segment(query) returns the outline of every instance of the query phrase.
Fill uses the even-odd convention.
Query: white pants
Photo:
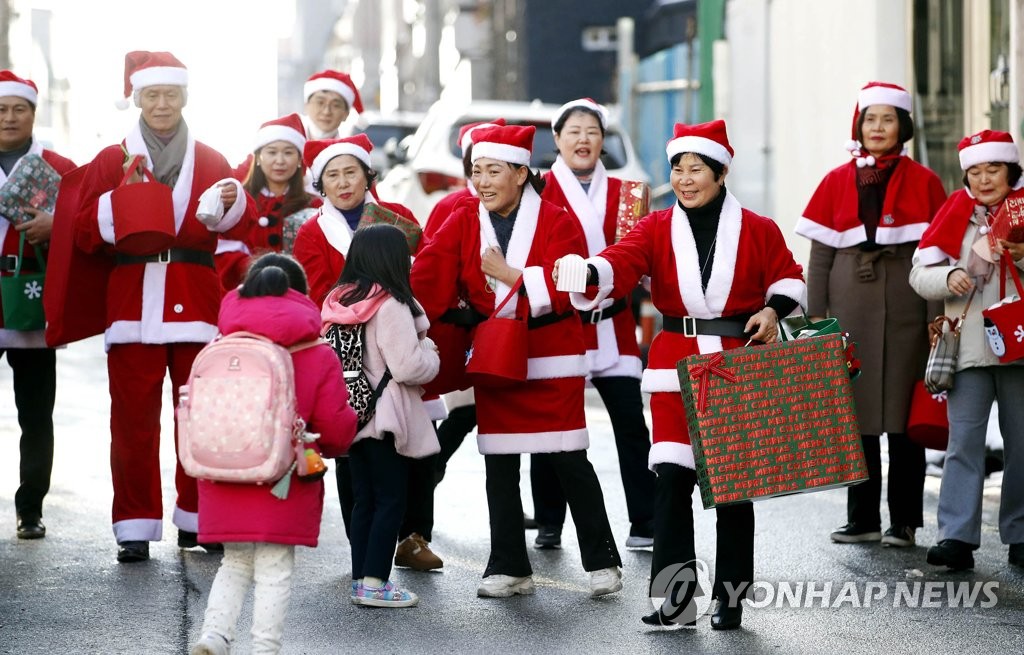
[[[223,559],[210,591],[202,632],[218,634],[231,644],[234,639],[237,620],[250,587],[255,581],[252,635],[252,654],[277,653],[280,649],[291,589],[291,577],[294,566],[295,546],[264,543],[225,543]]]

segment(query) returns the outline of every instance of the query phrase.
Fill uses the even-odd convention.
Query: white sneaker
[[[229,645],[226,639],[220,635],[210,632],[202,634],[200,638],[189,651],[190,655],[229,655],[230,649]]]
[[[477,591],[478,597],[507,598],[516,594],[529,595],[534,593],[535,588],[532,576],[517,577],[500,574],[495,574],[482,579]]]
[[[590,581],[591,591],[590,596],[593,598],[617,592],[622,589],[622,574],[619,567],[611,567],[590,572]]]

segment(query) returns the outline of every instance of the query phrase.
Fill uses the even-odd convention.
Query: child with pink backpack
[[[308,460],[319,461],[317,453],[329,458],[345,455],[355,435],[357,418],[348,401],[348,393],[337,356],[326,343],[318,342],[321,324],[319,310],[306,295],[307,287],[304,271],[296,261],[284,255],[268,254],[253,263],[241,287],[225,295],[217,322],[222,335],[246,331],[291,350],[292,375],[297,431],[309,441],[297,441],[300,458],[290,457],[298,465],[289,467],[278,484],[216,481],[199,477],[199,542],[223,542],[224,558],[211,588],[200,639],[191,650],[191,655],[226,655],[230,652],[242,604],[255,580],[252,635],[252,653],[276,653],[280,648],[290,591],[296,545],[317,546],[324,495],[323,475],[300,478]],[[194,367],[189,393],[211,392],[219,387],[197,382]],[[226,357],[225,369],[247,365],[243,350],[238,355]],[[191,398],[193,415],[184,417],[180,408],[178,421],[188,427],[202,404]],[[209,454],[199,453],[198,458],[215,465]],[[189,426],[178,441],[185,448]],[[229,379],[219,388],[231,388]]]

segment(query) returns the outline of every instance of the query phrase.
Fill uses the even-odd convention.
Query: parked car
[[[547,171],[556,159],[557,154],[550,122],[559,105],[536,102],[482,101],[454,106],[442,100],[432,106],[417,131],[400,143],[394,154],[395,164],[376,188],[382,200],[401,203],[409,208],[421,223],[426,221],[433,206],[447,194],[466,185],[458,135],[463,125],[504,117],[509,124],[532,125],[536,127],[531,168]],[[649,181],[649,177],[640,165],[629,138],[618,125],[616,112],[612,108],[604,143],[605,154],[602,159],[610,175],[624,179]]]
[[[425,114],[421,112],[408,112],[402,111],[390,113],[385,115],[372,111],[368,111],[359,115],[356,121],[352,126],[350,135],[365,133],[375,147],[370,154],[372,167],[378,172],[380,180],[387,173],[391,166],[393,160],[388,153],[393,153],[403,139],[413,134],[423,121]]]

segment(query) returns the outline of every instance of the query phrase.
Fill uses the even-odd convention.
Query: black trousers
[[[485,455],[486,482],[491,538],[491,552],[483,577],[499,574],[521,577],[532,574],[523,527],[523,508],[519,489],[520,477],[520,454],[504,455]],[[584,570],[591,571],[622,565],[616,547],[605,509],[602,492],[595,472],[584,450],[550,454],[550,459],[569,505],[576,527]]]
[[[926,465],[924,448],[910,440],[905,434],[888,434],[889,465],[888,470],[888,493],[887,498],[891,524],[915,528],[923,527],[923,493]],[[847,511],[849,522],[871,529],[881,529],[880,505],[882,481],[879,435],[862,435],[861,439],[869,475],[869,479],[848,488]]]
[[[643,402],[638,379],[627,377],[598,377],[591,380],[606,408],[612,424],[628,515],[631,524],[647,524],[654,516],[655,475],[648,467],[648,459],[651,446],[649,433],[643,413]],[[534,501],[535,517],[539,524],[549,526],[562,526],[566,513],[566,501],[555,474],[546,454],[534,454],[531,459],[531,484]]]
[[[408,473],[406,507],[405,513],[398,535],[399,542],[414,532],[419,533],[427,542],[432,541],[432,529],[434,521],[434,493],[437,455],[421,459],[407,459],[407,469]],[[337,458],[336,463],[336,480],[345,531],[351,543],[352,537],[351,527],[353,508],[355,503],[350,458]]]
[[[450,411],[447,418],[442,421],[436,430],[441,450],[435,461],[435,485],[440,483],[445,475],[448,462],[462,444],[465,438],[477,425],[475,404],[456,408]]]
[[[654,544],[651,579],[656,579],[659,572],[671,564],[685,564],[696,558],[692,504],[693,491],[697,483],[696,471],[670,462],[657,465]],[[753,505],[748,502],[716,507],[716,557],[712,596],[727,601],[732,598],[738,603],[748,591],[753,581],[754,517]]]
[[[6,353],[7,361],[13,372],[14,397],[21,434],[20,443],[20,483],[15,495],[15,509],[20,517],[29,520],[42,518],[42,502],[49,489],[53,459],[54,441],[53,414],[56,386],[55,351],[50,348],[0,350],[0,358]]]
[[[405,511],[409,460],[396,452],[393,437],[388,435],[383,439],[364,438],[352,445],[349,453],[350,467],[355,503],[352,511],[350,534],[352,556],[353,580],[369,576],[387,580],[390,576],[397,543],[397,536]]]

